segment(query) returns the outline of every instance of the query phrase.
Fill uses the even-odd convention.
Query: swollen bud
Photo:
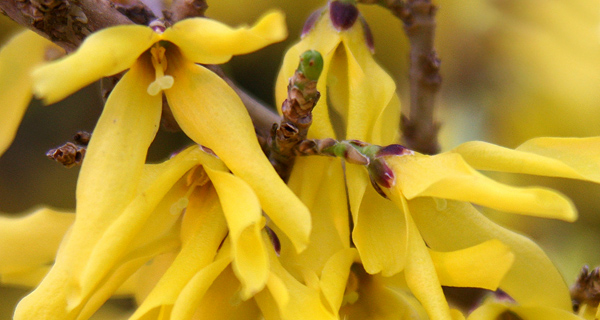
[[[297,70],[303,73],[306,78],[312,81],[317,81],[322,71],[324,62],[322,56],[318,51],[313,50],[309,50],[305,52],[300,56],[300,62]]]
[[[331,21],[335,28],[339,31],[350,29],[354,24],[359,16],[359,12],[354,0],[336,0],[330,2],[329,7],[329,12]]]

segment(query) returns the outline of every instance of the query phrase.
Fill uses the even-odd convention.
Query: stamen
[[[167,60],[165,56],[165,48],[158,45],[151,48],[151,57],[153,66],[155,70],[155,81],[151,83],[148,87],[147,92],[152,96],[158,95],[163,90],[169,89],[173,86],[174,80],[172,76],[163,74],[167,68]]]

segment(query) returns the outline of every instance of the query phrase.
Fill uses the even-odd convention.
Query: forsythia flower
[[[286,187],[262,152],[255,135],[251,120],[239,97],[220,77],[197,63],[216,64],[227,62],[233,55],[251,52],[284,38],[286,34],[283,13],[273,12],[266,15],[252,28],[232,29],[218,22],[204,18],[194,18],[183,20],[166,29],[157,26],[153,28],[136,25],[117,26],[102,30],[88,37],[76,52],[61,60],[34,70],[35,93],[47,103],[54,103],[95,80],[129,69],[110,96],[107,104],[115,104],[120,108],[130,108],[131,118],[115,119],[111,128],[101,133],[95,129],[92,139],[108,145],[124,139],[128,144],[127,148],[139,149],[134,158],[122,157],[123,162],[140,162],[156,132],[161,112],[163,91],[176,121],[186,134],[196,142],[213,150],[235,174],[249,183],[256,192],[266,213],[287,232],[291,234],[296,248],[301,251],[306,245],[310,228],[309,214],[306,209]],[[106,119],[117,115],[103,114]]]
[[[0,52],[0,155],[2,155],[10,145],[14,138],[22,118],[26,110],[32,95],[32,91],[33,81],[30,74],[34,68],[47,61],[58,57],[64,54],[64,50],[55,44],[31,31],[27,30],[19,34],[12,39],[4,46]]]
[[[574,207],[568,199],[556,192],[541,188],[516,188],[498,183],[476,172],[469,164],[478,169],[528,173],[575,178],[600,182],[596,138],[588,140],[541,140],[528,142],[516,151],[477,142],[467,143],[450,152],[430,157],[401,148],[371,159],[376,174],[375,178],[388,193],[394,203],[384,199],[369,187],[369,175],[362,167],[348,164],[344,168],[353,223],[352,238],[366,272],[389,277],[403,271],[408,286],[432,319],[449,319],[453,316],[442,293],[441,285],[479,287],[495,290],[499,286],[520,303],[555,307],[570,310],[568,290],[561,276],[540,248],[528,239],[498,226],[479,213],[469,202],[507,211],[573,221],[576,216]],[[357,139],[364,142],[383,145],[397,142],[399,105],[393,81],[374,61],[369,50],[371,37],[356,8],[346,1],[331,1],[326,10],[315,13],[307,22],[303,39],[287,53],[278,81],[277,97],[279,102],[285,98],[283,82],[290,74],[300,52],[311,49],[320,51],[324,58],[323,72],[317,86],[323,95],[313,113],[315,119],[308,137],[319,138]],[[456,273],[449,278],[435,266],[436,250],[444,252],[466,249],[498,238],[514,255],[514,264],[505,276],[505,272],[512,262],[512,255],[497,255],[492,267],[448,268]],[[331,167],[340,165],[333,160],[302,159],[296,163],[289,186],[302,198],[302,193],[292,186],[294,172],[307,172],[309,167],[330,179],[345,179],[341,173],[332,174]],[[335,203],[345,203],[345,193],[324,189],[319,195],[337,192]],[[456,259],[466,265],[470,254],[465,254]],[[343,221],[345,213],[341,212],[333,221]],[[484,271],[479,278],[473,275],[474,270]],[[308,181],[302,190],[314,188]],[[499,282],[483,283],[495,277]],[[342,230],[342,239],[348,235]]]

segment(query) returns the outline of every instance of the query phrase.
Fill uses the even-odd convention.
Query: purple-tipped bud
[[[304,38],[314,27],[316,23],[322,15],[324,8],[320,8],[315,11],[309,16],[304,25],[301,34],[301,38]]]
[[[375,53],[374,41],[374,38],[371,30],[365,18],[361,15],[360,16],[360,22],[362,26],[365,39],[365,41],[372,55],[373,54]]]
[[[377,158],[381,157],[390,156],[413,155],[414,153],[413,151],[401,145],[397,144],[393,144],[384,147],[380,149],[378,153],[376,155]]]
[[[337,0],[330,2],[329,9],[330,18],[335,28],[339,31],[343,31],[348,29],[352,27],[355,23],[359,15],[358,8],[354,4]]]
[[[274,231],[270,228],[267,226],[265,226],[265,230],[271,241],[275,251],[278,257],[280,255],[281,247],[280,241],[278,237]]]
[[[395,184],[395,176],[392,170],[383,159],[375,159],[369,164],[368,170],[372,179],[380,185],[386,188],[392,188]]]

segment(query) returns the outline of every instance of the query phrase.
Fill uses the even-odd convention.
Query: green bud
[[[309,50],[305,52],[300,56],[300,62],[298,67],[298,71],[302,72],[306,78],[313,81],[317,81],[322,71],[324,62],[322,56],[318,51],[313,50]]]

